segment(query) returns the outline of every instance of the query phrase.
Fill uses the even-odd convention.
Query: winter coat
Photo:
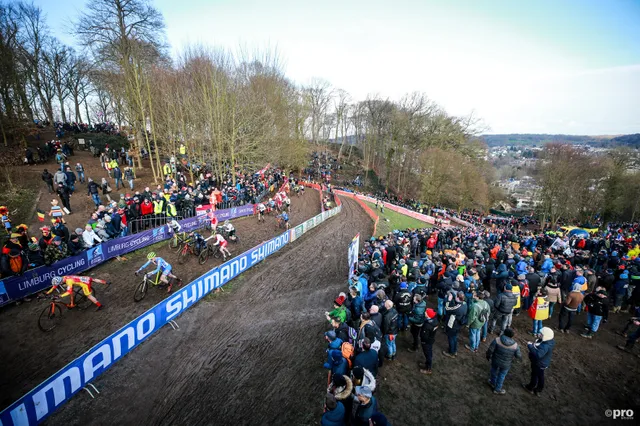
[[[398,313],[403,314],[408,314],[411,310],[412,297],[410,291],[406,290],[400,290],[395,296],[393,301]]]
[[[54,176],[54,180],[55,184],[61,184],[59,183],[66,184],[68,178],[65,172],[63,172],[59,170],[59,171],[56,172]]]
[[[522,359],[521,351],[515,340],[507,336],[503,335],[494,339],[487,350],[486,355],[487,359],[491,361],[493,367],[497,367],[505,369],[509,369],[514,358]]]
[[[413,308],[409,317],[409,322],[417,326],[422,326],[425,320],[426,302],[422,300],[420,303],[416,304]]]
[[[562,302],[561,292],[559,287],[555,284],[548,284],[546,287],[547,292],[548,300],[551,303],[557,303]]]
[[[590,293],[584,297],[584,303],[586,304],[588,313],[597,316],[601,316],[604,320],[608,320],[608,315],[609,305],[607,296],[601,297],[595,293]]]
[[[325,411],[322,417],[321,422],[321,426],[345,426],[345,409],[343,403],[337,400],[337,405],[334,409],[329,411]]]
[[[495,300],[494,306],[497,312],[503,314],[510,314],[513,310],[518,300],[517,296],[514,293],[507,291],[499,294]]]
[[[392,309],[387,310],[383,316],[383,320],[382,329],[383,335],[398,335],[398,313],[394,307],[390,308]]]
[[[348,364],[347,360],[343,356],[341,350],[330,350],[329,355],[331,362],[329,363],[331,372],[333,374],[348,375]]]
[[[49,265],[65,258],[69,255],[68,249],[66,243],[62,242],[58,247],[56,244],[50,244],[46,249],[44,256],[45,264]]]
[[[547,260],[546,258],[541,267],[541,272],[545,273],[546,274],[550,273],[550,272],[554,265],[553,266],[553,262],[549,257]]]
[[[548,368],[551,362],[553,349],[555,345],[555,341],[556,340],[552,339],[547,341],[537,342],[528,344],[529,356],[532,362],[541,368]]]
[[[435,341],[435,337],[438,327],[438,322],[434,319],[426,319],[420,331],[420,339],[422,344],[433,344]]]
[[[88,194],[88,195],[97,194],[98,194],[99,188],[99,186],[93,181],[92,181],[87,184]]]
[[[375,376],[377,376],[378,368],[378,355],[377,351],[372,349],[359,353],[355,358],[353,364],[354,367],[359,366],[364,368],[368,370]]]
[[[103,241],[98,237],[98,236],[93,230],[89,231],[85,230],[82,234],[83,240],[85,247],[90,248],[99,243]]]
[[[549,303],[545,297],[539,297],[541,296],[535,298],[528,312],[529,316],[534,320],[545,320],[549,318]]]
[[[379,311],[378,313],[372,314],[370,314],[371,320],[371,321],[377,325],[380,330],[382,330],[382,327],[383,319],[382,315]]]
[[[487,311],[487,317],[490,313],[490,308],[488,304],[483,300],[479,300],[472,303],[470,306],[468,317],[468,324],[470,329],[478,329],[482,328],[485,322],[481,320],[481,313]]]
[[[445,304],[445,332],[452,331],[457,331],[464,325],[468,323],[468,306],[466,302],[462,301],[463,302],[457,301],[455,298]]]
[[[354,394],[354,399],[352,417],[351,426],[369,426],[369,420],[377,410],[377,401],[375,397],[376,396],[372,396],[368,404],[364,405],[360,403]]]

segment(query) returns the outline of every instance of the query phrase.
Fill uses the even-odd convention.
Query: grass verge
[[[404,230],[408,228],[430,228],[432,225],[410,217],[401,214],[388,209],[385,209],[384,213],[381,213],[379,209],[377,210],[374,203],[371,203],[364,201],[370,208],[376,212],[380,219],[378,223],[377,232],[378,235],[385,235],[394,230]]]

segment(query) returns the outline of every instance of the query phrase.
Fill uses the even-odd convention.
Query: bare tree
[[[329,82],[321,79],[313,79],[309,85],[304,88],[304,92],[310,107],[311,135],[311,139],[313,143],[318,143],[320,132],[324,125],[327,109],[333,97],[333,91]]]

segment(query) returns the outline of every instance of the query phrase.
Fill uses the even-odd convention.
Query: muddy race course
[[[102,393],[95,401],[79,394],[50,418],[49,424],[214,424],[218,425],[259,424],[279,425],[315,423],[321,410],[319,392],[327,376],[318,365],[318,357],[323,351],[322,333],[326,331],[323,313],[338,290],[344,285],[346,272],[346,247],[355,233],[370,234],[372,225],[365,213],[352,200],[344,200],[342,213],[314,229],[232,282],[233,290],[213,299],[205,299],[176,319],[180,326],[179,332],[165,327],[94,382]]]
[[[2,344],[0,350],[0,406],[5,407],[110,334],[147,310],[167,296],[166,289],[151,287],[145,299],[138,303],[133,302],[133,293],[140,279],[133,274],[146,260],[146,253],[152,250],[172,264],[175,272],[185,283],[190,282],[222,261],[211,257],[205,265],[199,265],[197,259],[191,256],[184,265],[178,264],[178,257],[166,241],[125,256],[128,260],[120,261],[115,259],[88,271],[88,275],[114,282],[109,288],[96,284],[97,298],[107,307],[99,312],[94,312],[92,307],[85,311],[69,311],[65,313],[64,322],[52,332],[44,333],[38,329],[37,318],[48,302],[36,299],[18,306],[7,306],[0,311],[0,340]],[[235,256],[283,232],[276,229],[274,217],[267,216],[265,224],[258,224],[254,217],[250,217],[234,220],[239,240],[237,244],[229,243],[229,250]],[[291,225],[296,225],[320,212],[320,201],[318,191],[308,190],[303,197],[292,197]],[[208,230],[204,235],[209,236]]]

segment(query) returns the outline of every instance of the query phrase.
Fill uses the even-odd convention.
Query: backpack
[[[348,326],[348,329],[349,343],[353,344],[356,341],[357,337],[357,331],[355,328]]]
[[[467,311],[460,319],[460,324],[464,326],[465,325],[467,325],[468,321],[468,308]],[[466,305],[466,302],[463,302],[463,305]]]
[[[480,312],[479,317],[478,316],[480,322],[486,323],[489,319],[490,314],[490,310],[485,308]]]
[[[355,351],[354,347],[351,343],[347,342],[343,342],[341,346],[341,351],[343,356],[347,361],[349,369],[353,368],[352,367],[352,361]]]

